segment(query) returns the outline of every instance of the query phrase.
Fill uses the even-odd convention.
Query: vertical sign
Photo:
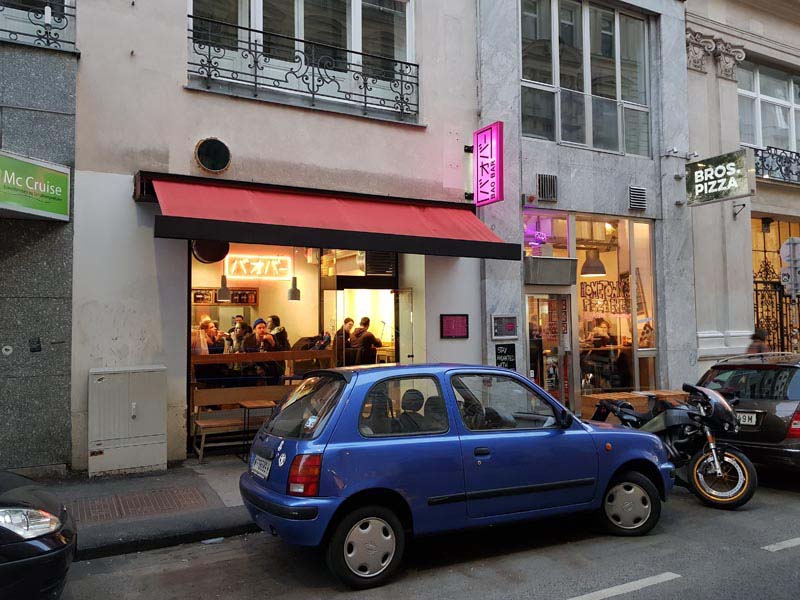
[[[503,155],[503,121],[498,121],[474,132],[473,137],[474,179],[474,195],[475,205],[479,207],[504,200]]]

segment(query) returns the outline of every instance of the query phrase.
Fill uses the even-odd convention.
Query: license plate
[[[756,413],[748,412],[737,412],[737,418],[740,425],[755,426],[756,424]]]
[[[264,479],[268,478],[270,472],[272,461],[268,459],[255,455],[251,467],[251,472],[255,475]]]

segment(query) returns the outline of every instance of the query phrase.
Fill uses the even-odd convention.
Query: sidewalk
[[[43,483],[67,506],[78,524],[78,548],[76,560],[84,560],[157,548],[218,537],[226,537],[258,530],[243,505],[238,489],[238,479],[247,467],[239,458],[231,456],[210,456],[199,466],[196,459],[187,459],[182,465],[157,474],[144,474],[90,479],[85,474],[75,478]]]

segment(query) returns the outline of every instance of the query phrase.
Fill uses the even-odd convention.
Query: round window
[[[226,144],[217,138],[206,138],[197,143],[195,150],[195,158],[199,165],[205,170],[214,173],[220,173],[224,171],[229,167],[231,158],[230,151]]]

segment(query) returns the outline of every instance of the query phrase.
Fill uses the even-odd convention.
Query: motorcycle
[[[735,433],[739,429],[736,416],[730,404],[716,391],[702,387],[684,384],[682,389],[690,395],[686,403],[676,405],[650,397],[651,410],[644,413],[636,412],[630,403],[623,401],[602,400],[597,404],[592,420],[605,421],[610,414],[615,415],[624,426],[652,433],[659,437],[668,451],[670,459],[683,476],[679,476],[677,482],[686,487],[708,506],[724,509],[734,509],[746,504],[752,497],[758,485],[756,471],[752,463],[740,450],[728,444],[716,442],[714,432]]]

